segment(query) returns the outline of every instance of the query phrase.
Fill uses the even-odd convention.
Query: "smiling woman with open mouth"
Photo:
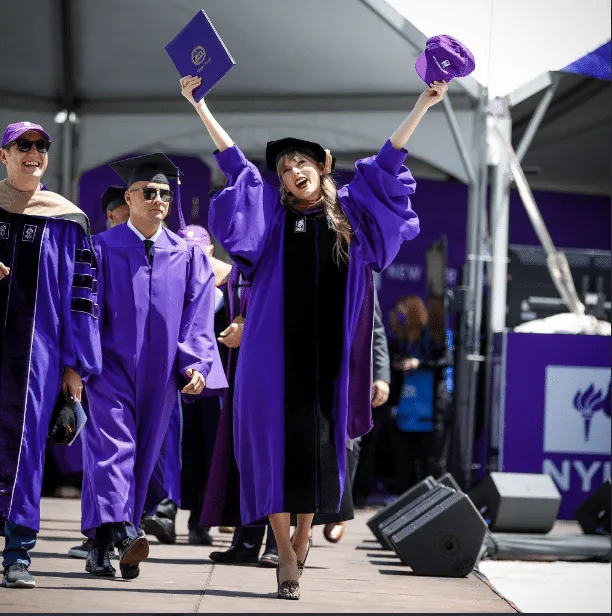
[[[241,518],[244,525],[270,521],[278,546],[278,598],[300,599],[299,581],[310,546],[309,533],[314,513],[336,513],[340,506],[346,471],[346,440],[361,436],[371,428],[371,361],[374,300],[372,270],[381,271],[393,261],[402,243],[418,235],[419,221],[409,202],[416,183],[403,163],[407,154],[404,146],[428,108],[442,100],[448,84],[435,82],[421,94],[413,110],[376,155],[356,162],[356,175],[349,185],[337,188],[332,176],[335,162],[330,152],[315,142],[289,137],[266,144],[266,166],[280,177],[280,192],[265,182],[256,166],[250,163],[209,111],[204,101],[195,102],[192,91],[202,83],[198,76],[181,79],[182,93],[195,108],[218,149],[214,156],[228,183],[211,201],[209,227],[251,284],[250,317],[245,324],[235,382],[234,403],[234,431],[235,453],[240,475]],[[297,514],[297,525],[292,540],[290,536],[290,514]]]

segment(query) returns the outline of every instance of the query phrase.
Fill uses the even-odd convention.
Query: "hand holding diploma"
[[[83,387],[81,378],[79,374],[71,368],[66,367],[63,375],[61,388],[64,395],[69,395],[74,400],[80,403]]]

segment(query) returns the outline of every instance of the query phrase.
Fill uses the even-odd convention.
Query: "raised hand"
[[[448,89],[448,83],[445,81],[440,82],[434,81],[420,96],[417,102],[417,106],[425,110],[438,103],[444,98],[444,96]]]
[[[193,106],[198,105],[193,96],[193,92],[201,83],[201,78],[197,76],[186,76],[180,80],[181,89],[181,93]]]

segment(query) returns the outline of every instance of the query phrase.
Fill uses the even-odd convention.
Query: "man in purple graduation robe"
[[[81,527],[86,535],[95,534],[95,544],[86,561],[86,570],[95,575],[112,576],[116,573],[109,560],[108,547],[110,543],[119,549],[121,574],[125,580],[139,576],[139,565],[148,555],[148,542],[136,532],[143,512],[153,510],[164,496],[163,475],[154,475],[179,390],[185,398],[226,389],[227,384],[218,356],[213,329],[214,305],[214,281],[210,267],[198,250],[161,225],[173,198],[168,177],[178,177],[179,171],[162,153],[120,161],[111,166],[128,183],[125,197],[130,210],[130,220],[96,236],[94,243],[99,263],[100,331],[104,363],[102,373],[89,386],[90,420],[84,438],[84,472]]]
[[[89,223],[84,213],[60,195],[44,189],[40,182],[48,164],[49,136],[42,127],[27,121],[8,126],[3,136],[0,158],[7,168],[8,179],[0,182],[0,416],[0,533],[5,535],[3,586],[32,588],[36,583],[28,570],[30,563],[29,551],[34,547],[39,529],[43,465],[52,412],[61,389],[80,401],[83,380],[102,369],[97,316],[95,262],[89,238]]]

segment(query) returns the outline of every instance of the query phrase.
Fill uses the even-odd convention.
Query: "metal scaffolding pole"
[[[496,131],[492,130],[490,136],[491,153],[494,165],[492,177],[491,196],[491,224],[492,258],[490,274],[489,332],[500,332],[505,329],[507,304],[506,298],[507,284],[507,269],[509,222],[509,209],[511,176],[506,154],[500,142]],[[492,116],[509,142],[511,138],[512,125],[507,101],[503,99],[496,99],[493,103]]]
[[[462,136],[456,116],[455,112],[449,97],[446,97],[442,99],[443,106],[452,132],[469,180],[470,185],[476,182],[476,176],[472,162],[469,153]]]
[[[516,157],[521,163],[550,105],[559,86],[560,79],[556,77],[552,84],[551,84],[538,104],[521,140],[516,150]]]
[[[74,196],[72,194],[73,190],[72,183],[74,164],[73,158],[74,150],[74,115],[65,110],[65,119],[62,126],[62,153],[61,176],[61,184],[60,193],[66,198],[72,201]]]
[[[456,383],[453,458],[457,465],[458,479],[465,490],[471,486],[474,445],[474,433],[476,410],[476,387],[480,363],[483,358],[480,352],[480,331],[482,315],[482,289],[484,269],[483,241],[487,178],[486,119],[488,92],[483,88],[474,124],[475,177],[469,188],[467,242],[467,260],[464,272],[464,296],[460,327],[460,335]]]
[[[491,459],[491,451],[497,447],[497,443],[493,441],[496,432],[491,424],[492,396],[493,346],[494,334],[505,330],[507,306],[507,267],[508,257],[509,211],[511,176],[506,154],[499,140],[494,123],[502,129],[507,138],[511,138],[512,127],[508,103],[507,99],[496,98],[492,102],[487,126],[488,130],[489,160],[493,168],[491,180],[490,206],[491,216],[491,260],[488,270],[489,274],[488,315],[486,335],[485,370],[485,386],[483,430],[486,441],[485,471],[497,470],[497,461]]]

